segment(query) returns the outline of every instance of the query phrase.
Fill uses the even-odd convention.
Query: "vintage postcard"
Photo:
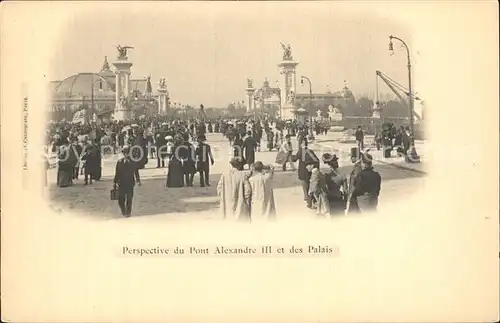
[[[492,322],[499,320],[499,84],[498,3],[491,1],[410,2],[406,1],[245,1],[203,2],[175,1],[45,2],[9,1],[1,5],[1,246],[1,313],[3,322]]]

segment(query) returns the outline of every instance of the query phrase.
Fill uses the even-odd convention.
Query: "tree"
[[[408,117],[409,115],[409,111],[408,107],[401,102],[397,100],[391,100],[383,104],[381,110],[381,117],[384,118],[389,118]]]
[[[374,102],[370,99],[366,97],[362,97],[357,100],[358,101],[347,105],[344,110],[345,115],[348,116],[369,117],[372,115],[372,110]]]

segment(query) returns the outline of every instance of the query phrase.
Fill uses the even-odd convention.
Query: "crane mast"
[[[376,70],[376,74],[391,90],[398,98],[404,105],[408,107],[408,103],[406,99],[398,92],[390,80],[385,77],[383,73],[378,70]],[[421,122],[422,122],[422,118],[414,111],[413,112],[414,116]],[[406,95],[412,95],[413,97],[413,94],[409,93]]]

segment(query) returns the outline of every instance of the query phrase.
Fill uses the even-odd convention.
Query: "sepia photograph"
[[[62,33],[59,51],[54,54],[53,79],[49,82],[50,97],[46,105],[46,123],[45,146],[48,200],[55,208],[95,218],[135,217],[134,221],[149,221],[148,216],[162,221],[202,219],[209,218],[253,222],[265,220],[286,220],[300,211],[300,217],[309,218],[317,216],[329,219],[348,214],[371,213],[418,191],[427,176],[426,157],[431,145],[425,135],[424,97],[411,77],[420,52],[412,49],[411,31],[404,26],[358,15],[341,18],[320,17],[305,27],[295,18],[265,14],[243,15],[236,12],[229,18],[189,15],[178,21],[157,16],[107,18],[105,13],[77,19]],[[163,35],[161,41],[145,41],[159,31],[173,28],[183,31]],[[326,27],[339,30],[335,37],[321,31]],[[82,42],[82,35],[94,35]]]
[[[418,322],[494,322],[499,320],[499,138],[498,3],[491,1],[408,2],[370,1],[84,1],[74,2],[12,1],[1,4],[1,180],[2,322]]]

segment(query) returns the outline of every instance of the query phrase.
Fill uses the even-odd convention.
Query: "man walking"
[[[298,166],[298,177],[301,183],[303,191],[303,197],[307,207],[312,209],[312,200],[309,194],[309,189],[311,173],[307,170],[306,165],[313,163],[316,164],[316,167],[319,168],[319,159],[313,151],[308,148],[307,143],[307,139],[304,138],[300,144],[299,148],[296,154],[292,156],[292,162],[299,161]]]
[[[138,168],[138,164],[132,161],[130,157],[130,149],[127,145],[122,148],[123,157],[117,161],[114,180],[115,188],[118,184],[118,201],[122,214],[127,217],[131,215],[132,201],[134,193],[134,187],[137,182],[138,187],[141,185]]]
[[[357,175],[354,182],[354,186],[353,195],[356,199],[358,207],[360,212],[370,212],[376,211],[380,189],[381,189],[381,177],[379,173],[373,170],[371,154],[364,153],[361,159],[361,171]]]
[[[364,150],[364,133],[361,126],[358,126],[358,127],[355,133],[355,136],[358,148],[361,150]]]
[[[209,176],[210,170],[210,166],[214,164],[214,159],[212,154],[210,145],[206,144],[206,136],[203,134],[198,137],[199,144],[196,150],[196,155],[197,169],[199,173],[200,177],[200,187],[210,186]]]

